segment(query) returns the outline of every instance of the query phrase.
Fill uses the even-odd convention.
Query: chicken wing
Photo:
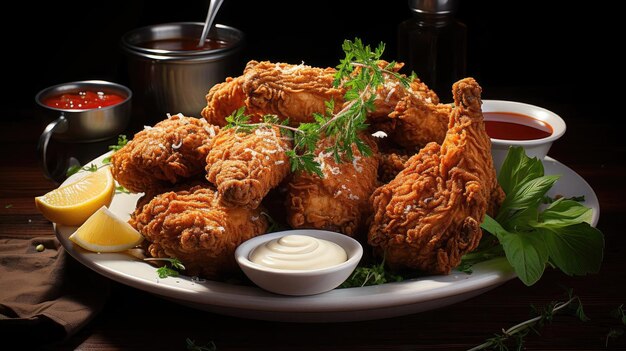
[[[192,177],[202,174],[205,164],[205,160],[211,146],[211,141],[219,131],[219,127],[209,124],[203,119],[175,115],[158,123],[153,127],[147,127],[136,134],[132,140],[111,156],[112,174],[119,184],[132,192],[149,192],[161,189]]]
[[[217,192],[207,184],[201,185],[178,187],[177,191],[169,191],[141,201],[140,204],[131,216],[129,223],[142,234],[149,243],[148,252],[152,257],[165,258],[178,258],[186,268],[184,274],[191,276],[198,276],[209,279],[227,278],[238,270],[234,257],[234,251],[239,244],[255,236],[265,233],[268,227],[267,219],[261,213],[261,209],[230,208],[222,206],[217,199]]]
[[[370,197],[374,213],[368,235],[368,241],[378,255],[385,256],[385,261],[391,268],[409,268],[431,273],[446,274],[460,263],[462,255],[476,248],[482,234],[480,225],[493,197],[499,190],[490,152],[490,140],[485,132],[481,108],[480,87],[473,78],[466,78],[454,84],[452,89],[455,105],[450,117],[449,128],[441,146],[436,143],[430,143],[407,161],[404,169],[389,183],[378,188]]]
[[[291,148],[291,142],[282,136],[277,127],[261,127],[249,132],[239,131],[235,128],[221,130],[213,141],[212,147],[206,158],[206,178],[217,187],[220,203],[225,206],[236,207],[256,208],[267,193],[281,182],[288,174],[290,170],[290,163],[285,151]]]
[[[377,186],[377,170],[379,161],[377,157],[365,157],[353,146],[354,158],[352,162],[336,163],[331,152],[324,151],[334,143],[333,139],[325,138],[318,145],[316,151],[318,155],[315,160],[320,163],[325,177],[321,178],[317,175],[301,172],[294,174],[288,184],[286,206],[288,223],[295,228],[315,228],[341,232],[350,236],[356,236],[370,213],[368,200],[369,196]],[[363,134],[361,138],[369,145],[373,152],[377,153],[377,148],[372,138]]]
[[[289,118],[290,124],[296,126],[303,122],[312,122],[314,113],[323,113],[325,109],[325,102],[330,100],[341,101],[344,91],[333,87],[333,82],[335,70],[331,68],[323,69],[302,64],[298,65],[280,63],[249,61],[243,75],[234,79],[230,78],[224,83],[214,86],[207,95],[207,107],[202,111],[202,115],[210,122],[221,126],[225,125],[225,118],[242,105],[246,107],[246,114],[251,115],[254,121],[266,114],[272,114],[277,116],[281,119]]]
[[[447,104],[440,104],[438,96],[417,78],[413,78],[408,88],[402,87],[398,81],[391,81],[381,86],[377,90],[375,101],[376,110],[368,114],[368,121],[371,125],[370,130],[374,132],[379,130],[385,132],[391,140],[400,146],[408,150],[415,151],[430,142],[442,143],[447,130],[451,106]]]
[[[344,87],[333,87],[335,69],[311,67],[303,64],[295,65],[280,63],[249,61],[242,76],[228,79],[223,83],[213,86],[207,95],[207,105],[201,113],[212,124],[224,126],[226,117],[243,105],[246,109],[246,114],[251,116],[253,122],[259,121],[264,114],[275,114],[281,119],[289,118],[290,124],[296,126],[303,122],[313,122],[313,113],[325,113],[325,101],[334,100],[336,112],[343,107],[345,91]],[[374,103],[376,109],[368,114],[368,121],[372,126],[371,131],[381,130],[385,132],[401,146],[413,149],[420,147],[431,141],[442,142],[446,132],[450,109],[449,105],[440,105],[437,95],[417,78],[413,78],[407,88],[394,78],[376,89]],[[378,66],[387,68],[388,62],[381,60]],[[394,66],[394,71],[398,70],[404,65],[400,63]],[[354,74],[359,72],[358,67]]]
[[[244,76],[234,78],[229,77],[222,83],[214,85],[209,91],[206,96],[207,106],[202,110],[201,115],[210,123],[222,127],[226,125],[226,117],[230,115],[239,108],[245,105],[245,101],[247,97],[243,89]],[[259,120],[254,118],[253,123]]]

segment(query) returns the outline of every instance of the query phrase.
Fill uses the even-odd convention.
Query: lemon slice
[[[42,196],[35,198],[36,205],[40,212],[49,220],[58,224],[73,226],[77,226],[83,223],[90,216],[101,207],[110,205],[115,189],[115,183],[108,166],[80,179],[77,181],[53,190]]]
[[[95,252],[117,252],[126,250],[134,247],[143,241],[143,237],[130,225],[115,215],[104,206],[97,211],[81,226],[69,238],[70,240],[84,249]]]

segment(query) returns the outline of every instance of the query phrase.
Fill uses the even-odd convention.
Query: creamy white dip
[[[319,269],[334,266],[347,261],[347,253],[342,247],[335,243],[325,240],[303,235],[287,235],[280,238],[269,241],[255,248],[251,253],[249,257],[250,261],[269,268],[291,270],[304,270]]]

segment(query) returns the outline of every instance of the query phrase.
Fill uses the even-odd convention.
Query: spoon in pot
[[[223,2],[223,0],[210,0],[208,11],[205,23],[202,33],[201,37],[198,43],[198,47],[203,47],[205,43],[208,34],[212,26],[217,13]]]

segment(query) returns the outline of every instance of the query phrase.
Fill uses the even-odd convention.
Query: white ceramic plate
[[[80,262],[95,271],[116,281],[198,309],[234,316],[268,320],[302,322],[331,322],[376,319],[410,314],[437,308],[459,302],[483,293],[515,277],[514,273],[504,258],[495,259],[475,265],[471,275],[453,271],[450,275],[425,277],[381,285],[357,288],[339,289],[313,296],[293,297],[273,294],[256,287],[209,281],[199,282],[189,277],[159,279],[154,267],[129,255],[121,253],[98,254],[86,251],[72,244],[67,238],[76,228],[56,226],[57,237],[68,252]],[[594,209],[593,226],[597,223],[599,216],[599,204],[595,193],[583,178],[561,163],[548,157],[544,162],[546,174],[558,174],[563,175],[549,195],[585,196],[585,205]],[[116,194],[110,209],[122,218],[128,219],[140,195]],[[102,157],[93,162],[99,163]]]

